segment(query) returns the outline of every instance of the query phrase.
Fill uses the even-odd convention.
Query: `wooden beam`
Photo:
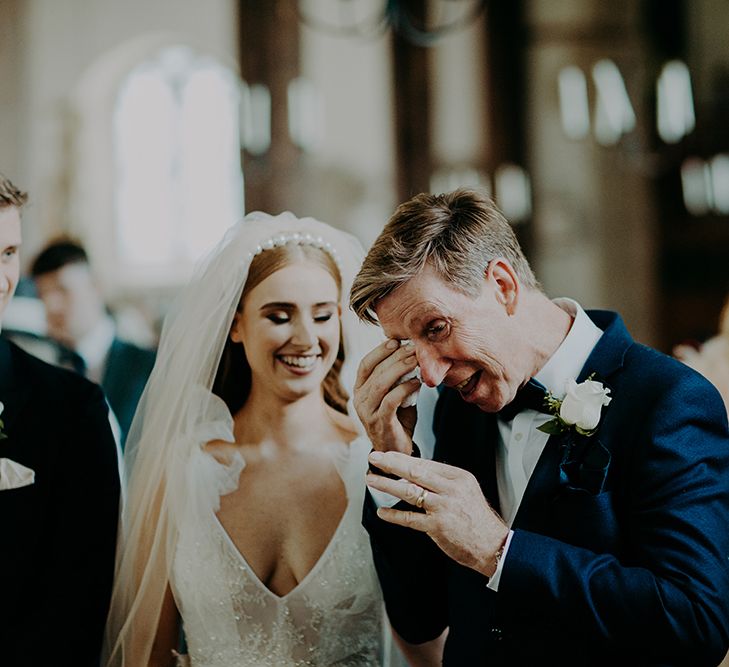
[[[421,192],[429,192],[432,167],[430,132],[430,89],[428,59],[425,47],[415,46],[394,30],[393,35],[393,74],[395,117],[397,194],[400,201],[404,201]],[[426,5],[422,0],[405,0],[403,3],[410,16],[419,21],[423,21],[425,17]]]
[[[299,174],[300,150],[292,143],[289,133],[287,96],[289,83],[300,74],[299,46],[299,21],[294,0],[239,0],[239,32],[241,76],[248,85],[261,84],[267,86],[271,96],[271,142],[269,150],[264,155],[252,155],[245,151],[242,156],[245,185],[245,211],[259,210],[274,213],[291,208]]]

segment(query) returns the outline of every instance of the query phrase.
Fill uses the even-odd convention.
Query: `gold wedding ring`
[[[415,506],[420,509],[423,508],[425,502],[427,498],[429,492],[425,489],[422,489],[420,494],[417,499],[415,503]]]

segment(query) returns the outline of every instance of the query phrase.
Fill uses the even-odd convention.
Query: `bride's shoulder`
[[[336,413],[335,422],[340,435],[340,442],[345,444],[344,450],[348,451],[348,459],[355,461],[365,460],[372,447],[369,439],[356,424],[353,418],[348,415],[341,413]]]
[[[213,439],[207,441],[195,448],[189,462],[190,467],[186,478],[189,483],[206,490],[200,497],[215,511],[219,511],[219,497],[232,492],[238,487],[241,474],[247,463],[233,442],[222,439]]]
[[[351,443],[358,437],[359,433],[352,418],[348,415],[333,409],[331,409],[332,422],[340,435],[341,441],[345,443]]]
[[[204,452],[212,456],[215,460],[224,465],[230,464],[232,460],[240,454],[239,448],[236,443],[220,439],[211,440],[204,444],[202,448]]]

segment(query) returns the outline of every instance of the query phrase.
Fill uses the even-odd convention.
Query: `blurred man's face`
[[[45,306],[49,336],[73,348],[87,334],[95,327],[104,315],[104,306],[87,265],[80,263],[66,265],[57,270],[36,277],[35,282],[38,293]]]
[[[20,213],[18,208],[13,205],[0,208],[0,323],[2,320],[2,314],[13,295],[19,279],[19,247],[21,243],[21,234]]]

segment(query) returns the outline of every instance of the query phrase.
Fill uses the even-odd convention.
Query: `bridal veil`
[[[262,249],[287,242],[309,243],[323,247],[336,257],[342,277],[342,325],[345,359],[340,376],[342,385],[350,395],[349,414],[360,427],[351,404],[351,394],[360,359],[383,339],[379,328],[361,322],[347,306],[349,288],[365,254],[357,238],[311,218],[300,219],[288,212],[275,216],[254,212],[228,230],[221,242],[200,262],[188,286],[179,294],[164,322],[156,361],[128,435],[125,458],[128,485],[127,500],[121,523],[114,589],[106,631],[104,665],[138,667],[147,663],[157,627],[176,544],[176,516],[190,515],[185,506],[197,500],[186,493],[185,470],[194,447],[201,446],[194,433],[210,418],[211,401],[200,400],[201,392],[209,394],[252,259]]]

